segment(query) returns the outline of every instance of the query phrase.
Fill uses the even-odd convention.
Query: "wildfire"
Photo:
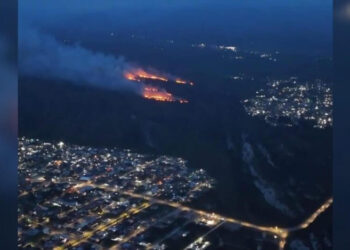
[[[123,75],[129,80],[134,81],[139,81],[142,79],[158,80],[159,81],[167,82],[168,80],[167,78],[163,76],[150,73],[147,72],[141,69],[138,69],[132,72],[127,72]]]
[[[137,75],[135,75],[131,73],[125,73],[124,75],[126,79],[130,80],[131,81],[139,81],[136,76]]]
[[[152,80],[166,82],[171,81],[178,84],[188,84],[192,86],[195,84],[189,81],[184,80],[179,78],[174,78],[170,76],[168,78],[162,75],[147,72],[141,69],[134,69],[136,70],[129,71],[124,73],[124,76],[127,80],[140,82],[141,85],[143,85],[143,90],[142,95],[144,98],[162,102],[171,102],[188,103],[188,100],[181,98],[175,97],[170,93],[163,89],[159,89],[156,87],[144,84],[141,80]]]
[[[179,78],[178,78],[174,80],[176,81],[175,82],[178,84],[188,84],[192,86],[195,84],[192,82],[183,80]]]
[[[180,79],[176,79],[175,82],[179,84],[186,84],[187,82],[183,80]]]
[[[178,84],[188,84],[192,86],[194,85],[194,83],[189,81],[188,81],[178,78],[169,77],[169,78],[159,74],[151,73],[144,71],[146,70],[141,69],[137,69],[129,72],[125,72],[124,75],[125,78],[131,81],[138,81],[138,82],[142,80],[151,80],[160,81],[164,82],[173,81]]]
[[[172,94],[165,91],[161,91],[154,87],[145,87],[143,93],[143,97],[147,98],[148,99],[153,99],[157,101],[160,101],[171,102],[175,101],[175,99]]]
[[[160,90],[154,87],[146,86],[143,91],[143,97],[147,99],[152,99],[157,101],[166,102],[175,102],[177,101],[181,103],[187,103],[189,102],[185,99],[178,98],[173,96],[172,94],[167,92],[163,90]]]

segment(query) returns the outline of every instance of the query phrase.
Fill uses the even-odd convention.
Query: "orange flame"
[[[138,69],[132,72],[126,72],[124,75],[126,79],[133,81],[138,81],[141,79],[145,79],[156,80],[166,82],[169,80],[166,77],[159,75],[149,73],[141,69]]]
[[[141,69],[137,69],[130,72],[125,72],[124,75],[125,78],[131,81],[140,81],[143,79],[153,80],[165,82],[168,82],[169,80],[167,77],[153,73],[146,72],[146,71]],[[188,84],[192,86],[194,85],[194,83],[178,78],[174,79],[176,80],[172,79],[175,83],[180,84]]]
[[[137,76],[131,73],[128,72],[124,74],[125,78],[131,81],[138,81],[137,77],[135,77]]]
[[[194,85],[194,83],[189,81],[184,80],[179,78],[178,78],[174,80],[176,81],[175,82],[178,84],[188,84],[192,86]]]
[[[176,97],[164,90],[161,90],[155,87],[142,84],[143,85],[143,89],[142,96],[147,99],[151,99],[156,101],[165,102],[171,102],[188,103],[188,100]],[[141,82],[142,79],[158,80],[159,81],[167,82],[170,81],[166,77],[147,72],[141,69],[136,69],[130,72],[126,72],[125,71],[124,76],[127,80]],[[188,84],[193,85],[193,83],[192,82],[188,82],[179,78],[174,79],[171,80],[174,81],[178,84]]]
[[[148,86],[144,88],[143,93],[143,97],[149,99],[153,99],[157,101],[174,102],[175,100],[175,99],[172,94],[165,91],[161,91],[154,87],[148,87]]]
[[[143,97],[147,99],[151,99],[162,102],[173,102],[177,101],[180,103],[187,103],[189,102],[185,99],[175,97],[170,93],[167,92],[163,90],[160,90],[154,87],[146,86],[143,90],[143,94],[142,92]]]
[[[179,84],[185,84],[188,83],[184,80],[180,79],[176,79],[175,82]]]

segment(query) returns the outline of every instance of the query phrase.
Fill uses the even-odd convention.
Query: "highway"
[[[123,191],[116,188],[104,185],[97,185],[91,184],[96,188],[104,189],[108,191],[115,192],[126,195],[131,197],[136,198],[142,199],[152,203],[170,206],[178,209],[182,211],[192,212],[198,215],[206,217],[210,219],[220,220],[224,222],[229,223],[237,224],[244,227],[250,228],[255,230],[272,234],[278,236],[279,240],[279,248],[282,249],[284,248],[289,233],[309,227],[317,218],[319,216],[329,208],[333,202],[333,198],[330,198],[325,202],[311,215],[303,222],[296,226],[286,228],[275,226],[267,226],[257,225],[252,223],[229,217],[220,215],[213,213],[188,207],[176,202],[167,201],[141,194],[137,194],[132,192],[127,191]]]
[[[76,246],[85,241],[98,231],[103,231],[110,227],[119,223],[130,216],[139,212],[144,209],[148,208],[152,204],[157,204],[169,206],[185,212],[191,212],[197,215],[205,217],[209,220],[215,220],[220,221],[223,223],[232,223],[259,231],[268,233],[278,237],[279,241],[279,248],[284,249],[288,235],[292,232],[304,229],[308,227],[324,212],[333,204],[333,198],[330,198],[326,201],[313,213],[301,223],[295,226],[285,228],[276,226],[264,226],[233,218],[189,207],[176,202],[168,201],[149,196],[143,194],[139,194],[128,191],[124,191],[108,185],[98,185],[90,182],[87,182],[76,184],[80,187],[84,185],[94,186],[92,187],[112,192],[116,192],[120,194],[146,201],[140,207],[132,208],[107,224],[103,224],[98,226],[91,231],[85,232],[83,236],[78,239],[69,240],[63,247],[57,249],[63,249],[68,246]]]
[[[290,232],[299,230],[304,229],[308,227],[316,220],[318,216],[324,212],[331,206],[333,202],[333,198],[330,198],[322,205],[312,214],[304,221],[300,224],[294,227],[291,227],[287,229]]]

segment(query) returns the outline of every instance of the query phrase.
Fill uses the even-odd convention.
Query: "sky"
[[[332,34],[332,1],[328,0],[323,1],[313,0],[294,0],[278,1],[274,0],[260,1],[255,0],[237,1],[222,0],[212,1],[207,0],[191,1],[182,0],[172,1],[153,0],[149,1],[131,0],[111,1],[82,0],[70,1],[65,0],[56,2],[37,0],[19,2],[19,26],[30,25],[52,31],[60,27],[69,30],[74,28],[74,32],[79,32],[85,29],[89,29],[95,34],[105,29],[132,30],[153,33],[168,37],[179,37],[190,40],[196,38],[201,39],[234,38],[247,38],[264,43],[288,47],[306,47],[310,49],[316,46],[326,46],[331,44]]]
[[[161,39],[170,39],[188,43],[188,44],[201,42],[215,44],[219,43],[229,45],[234,41],[238,43],[241,48],[268,50],[281,50],[285,53],[300,54],[314,54],[331,55],[332,49],[331,22],[331,1],[302,0],[284,1],[269,0],[264,2],[255,0],[239,1],[218,0],[214,2],[209,0],[189,1],[182,0],[174,1],[153,0],[149,1],[134,0],[108,1],[84,0],[69,1],[65,0],[55,2],[41,0],[25,1],[21,0],[19,4],[19,74],[66,80],[73,82],[85,82],[118,89],[127,87],[136,88],[130,84],[125,84],[122,78],[122,72],[129,67],[128,55],[119,53],[116,46],[116,53],[104,52],[102,40],[106,38],[106,34],[115,33],[122,36],[132,34],[149,37],[155,41]],[[85,48],[83,44],[98,38],[99,48]],[[63,44],[64,37],[72,37],[71,48]]]

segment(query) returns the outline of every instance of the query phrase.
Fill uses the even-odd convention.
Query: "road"
[[[330,198],[325,202],[310,216],[303,222],[296,226],[286,228],[275,226],[264,226],[233,218],[216,214],[217,213],[210,213],[206,211],[196,209],[185,206],[179,203],[168,201],[163,200],[141,194],[137,194],[132,192],[127,191],[123,191],[116,188],[104,185],[97,185],[91,184],[96,188],[104,189],[108,191],[115,192],[126,195],[131,197],[136,198],[142,199],[153,203],[170,206],[178,209],[182,211],[192,212],[198,215],[203,216],[214,219],[223,221],[229,223],[237,224],[241,226],[253,229],[258,231],[265,232],[278,236],[280,240],[279,245],[280,249],[284,248],[289,233],[309,227],[317,218],[319,216],[329,208],[333,202],[333,198]]]
[[[288,231],[291,232],[307,228],[308,227],[316,220],[318,216],[324,212],[331,206],[333,202],[333,198],[330,198],[322,205],[312,214],[304,221],[300,224],[294,227],[287,228]]]
[[[275,226],[264,226],[233,218],[189,207],[176,202],[168,201],[159,199],[142,194],[139,194],[128,191],[123,191],[118,188],[107,185],[100,185],[89,182],[84,182],[82,183],[77,183],[78,186],[88,185],[93,187],[111,192],[116,192],[131,197],[141,199],[145,201],[140,208],[132,208],[115,219],[111,222],[105,225],[103,224],[97,227],[90,232],[86,232],[81,238],[68,241],[64,246],[76,246],[90,238],[95,232],[105,230],[113,225],[120,223],[120,221],[148,207],[152,204],[157,204],[169,206],[185,212],[191,212],[197,215],[227,223],[232,223],[259,231],[268,233],[278,237],[279,239],[279,248],[283,249],[289,234],[292,232],[304,229],[308,227],[324,212],[330,207],[333,202],[333,198],[330,198],[320,206],[317,210],[301,223],[295,226],[286,228]]]
[[[145,202],[136,207],[133,207],[128,210],[124,212],[116,218],[113,219],[105,223],[100,224],[95,227],[91,230],[89,231],[85,231],[81,237],[75,237],[68,241],[62,246],[55,248],[55,250],[67,249],[69,247],[75,247],[86,241],[90,238],[97,232],[102,232],[106,230],[111,227],[120,223],[131,216],[138,213],[147,208],[151,205],[150,203],[146,202]]]

